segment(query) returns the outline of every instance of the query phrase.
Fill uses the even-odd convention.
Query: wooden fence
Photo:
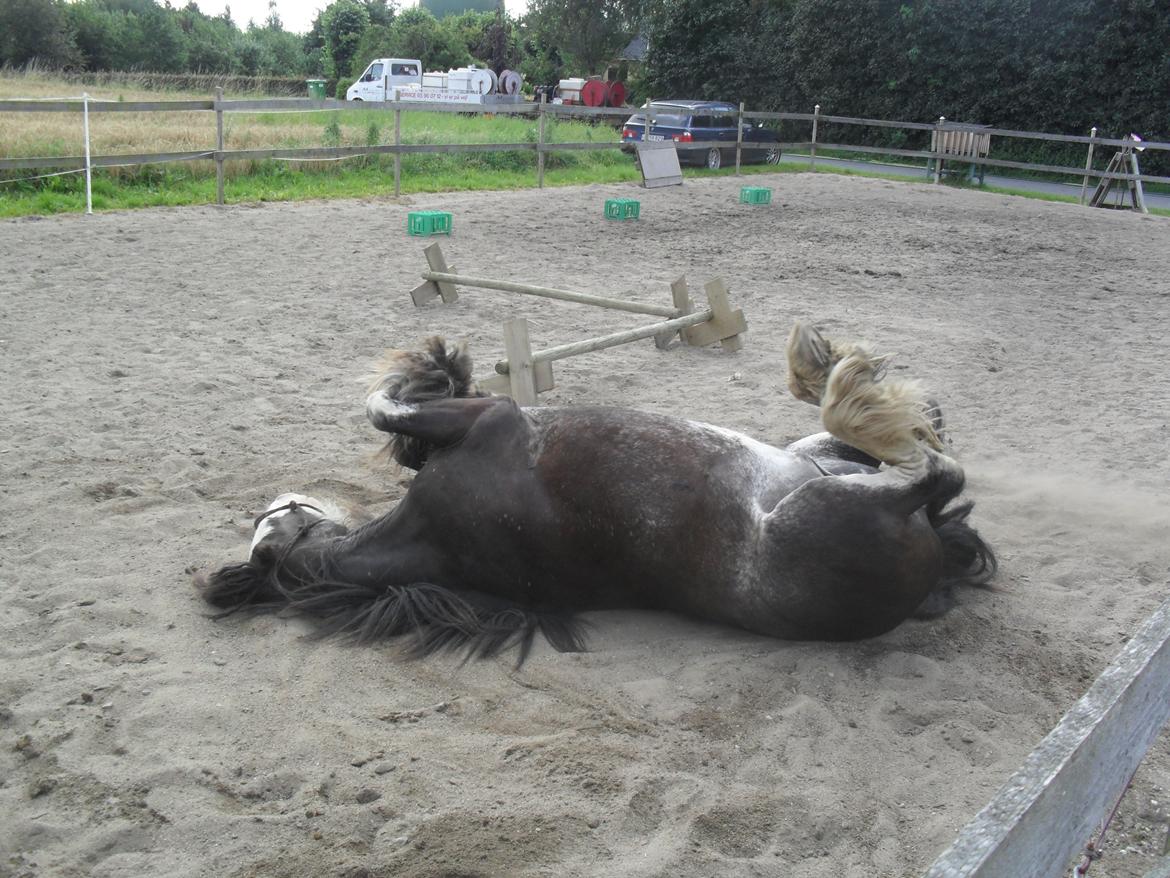
[[[199,151],[135,154],[0,158],[0,172],[50,168],[89,173],[95,168],[206,160],[217,163],[217,203],[224,204],[223,163],[238,160],[333,160],[366,155],[389,154],[394,156],[395,195],[401,194],[401,155],[420,153],[531,151],[536,155],[536,186],[543,187],[545,156],[558,151],[610,149],[620,147],[620,141],[549,142],[546,130],[546,119],[591,119],[629,116],[636,108],[598,108],[541,103],[454,105],[399,101],[379,102],[349,102],[335,99],[317,100],[307,98],[224,100],[219,89],[211,100],[165,101],[97,101],[86,98],[66,100],[0,100],[0,113],[82,113],[87,132],[89,113],[205,111],[216,114],[216,142]],[[936,183],[943,163],[957,158],[946,146],[954,136],[939,137],[938,132],[970,132],[980,138],[1012,138],[1085,145],[1088,154],[1083,168],[994,159],[979,151],[960,160],[965,164],[1072,176],[1082,180],[1082,203],[1089,180],[1116,180],[1128,183],[1170,183],[1170,177],[1093,169],[1093,158],[1096,147],[1134,148],[1134,140],[1097,137],[1095,127],[1088,136],[1062,135],[950,123],[945,118],[929,123],[867,119],[822,114],[819,104],[812,113],[764,112],[746,111],[741,103],[738,112],[740,138],[735,142],[736,174],[743,160],[743,123],[793,122],[809,124],[810,139],[776,143],[781,150],[808,150],[810,167],[816,166],[818,149],[922,159],[934,164]],[[394,114],[394,143],[385,145],[231,150],[225,149],[223,121],[224,113],[333,111],[342,109]],[[422,111],[530,115],[537,119],[537,142],[469,144],[405,144],[401,136],[401,113]],[[932,149],[920,150],[826,142],[818,138],[821,124],[933,132]],[[695,141],[687,144],[687,149],[730,148],[728,141]],[[1152,142],[1140,144],[1143,149],[1170,151],[1170,143]]]

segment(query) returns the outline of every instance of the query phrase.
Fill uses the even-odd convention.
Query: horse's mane
[[[196,584],[205,600],[222,610],[214,617],[218,618],[242,611],[280,609],[310,618],[315,624],[317,637],[336,637],[359,645],[392,639],[405,659],[418,659],[441,653],[462,653],[464,661],[491,657],[517,647],[517,668],[527,659],[537,633],[541,633],[558,652],[577,652],[585,650],[585,622],[567,612],[537,607],[524,607],[480,592],[449,589],[429,582],[390,586],[349,583],[330,575],[329,551],[322,551],[317,562],[290,582],[280,576],[285,553],[261,546],[246,563],[229,565],[205,577],[197,577]]]

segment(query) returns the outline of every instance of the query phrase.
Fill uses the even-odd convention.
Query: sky
[[[328,5],[331,0],[276,0],[277,8],[283,27],[286,31],[303,34],[308,32],[316,15]],[[233,21],[242,29],[247,27],[250,19],[260,26],[268,16],[268,0],[231,0],[225,4],[230,7]],[[224,0],[195,0],[201,11],[208,15],[222,14]],[[505,0],[507,12],[512,15],[522,14],[526,9],[528,0]],[[402,0],[396,4],[399,9],[417,5],[416,0]]]

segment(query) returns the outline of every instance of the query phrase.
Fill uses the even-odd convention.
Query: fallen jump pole
[[[689,327],[698,325],[710,321],[713,315],[709,309],[663,322],[615,333],[609,335],[566,344],[532,353],[532,363],[537,364],[551,362],[580,354],[593,352]],[[509,374],[508,360],[498,361],[495,367],[497,373],[501,375]]]
[[[435,298],[441,298],[447,304],[459,299],[455,284],[573,302],[604,308],[671,318],[681,316],[686,312],[676,307],[651,305],[560,289],[459,274],[453,267],[448,267],[438,243],[432,243],[423,249],[430,268],[420,274],[425,282],[410,293],[415,306],[421,306]]]
[[[726,351],[736,351],[742,347],[741,335],[747,328],[742,312],[729,307],[726,284],[719,278],[705,284],[710,308],[695,312],[686,293],[685,281],[680,279],[671,286],[676,301],[685,303],[690,312],[668,320],[533,352],[530,347],[527,321],[521,317],[504,323],[505,346],[508,358],[497,363],[495,369],[497,374],[477,382],[482,390],[510,395],[521,405],[536,405],[538,393],[552,389],[554,384],[551,362],[580,354],[593,352],[652,337],[660,348],[677,333],[689,345],[705,345],[720,342]]]

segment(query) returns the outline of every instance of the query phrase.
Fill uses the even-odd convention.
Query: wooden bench
[[[932,131],[930,151],[960,160],[983,159],[988,155],[990,147],[990,134],[978,130],[991,126],[975,125],[950,126],[942,125]],[[928,161],[928,173],[933,174],[936,182],[945,174],[957,172],[946,168],[946,162],[950,159],[936,158]],[[968,164],[969,179],[973,182],[977,179],[980,186],[984,184],[985,165],[973,163]]]

